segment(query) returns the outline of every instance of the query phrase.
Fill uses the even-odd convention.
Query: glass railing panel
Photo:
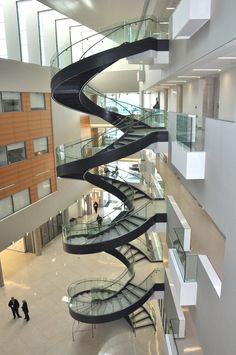
[[[86,86],[83,91],[88,98],[97,96],[97,104],[101,107],[107,110],[124,116],[124,129],[131,125],[135,123],[135,120],[140,121],[144,123],[153,128],[165,128],[167,123],[167,118],[165,110],[150,109],[136,106],[135,105],[108,97],[95,89],[90,84]]]
[[[192,254],[186,253],[186,257],[185,272],[185,281],[188,282],[195,282],[197,278],[197,271],[198,255],[194,254]]]
[[[205,125],[205,119],[201,117],[197,117],[196,115],[182,114],[177,114],[176,125],[176,140],[185,146],[186,150],[191,151],[204,151]]]
[[[149,37],[160,38],[161,33],[157,31],[159,27],[157,21],[151,18],[141,19],[136,19],[132,20],[128,23],[121,23],[117,25],[112,28],[106,29],[101,29],[99,33],[95,33],[75,43],[64,46],[59,52],[54,55],[51,61],[51,67],[53,76],[57,72],[59,68],[61,69],[70,64],[82,58],[84,58],[99,52],[102,50],[113,48],[126,42],[132,42],[141,39]]]
[[[177,249],[178,251],[179,243],[181,246],[183,250],[184,245],[184,241],[185,229],[182,227],[175,227],[177,228],[173,228],[174,233],[172,233],[172,237],[173,237],[172,241],[173,247]]]
[[[184,252],[183,248],[179,248],[179,250],[174,249],[174,255],[180,271],[184,282],[194,282],[196,281],[197,273],[197,269],[198,255],[189,253],[190,252]]]
[[[179,268],[179,270],[184,281],[185,279],[185,268],[186,260],[185,260],[186,258],[184,250],[180,248],[178,251],[175,248],[173,251],[175,258]]]
[[[170,320],[168,326],[169,343],[171,348],[171,353],[174,355],[179,355],[179,352],[177,347],[176,340],[178,332],[179,325],[178,324],[178,320]]]

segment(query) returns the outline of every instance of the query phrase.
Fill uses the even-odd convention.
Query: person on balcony
[[[160,108],[160,104],[157,96],[156,101],[156,102],[154,106],[153,107],[154,110],[159,110]]]
[[[98,203],[96,201],[93,203],[93,207],[96,214],[97,214],[98,207]]]
[[[103,218],[98,214],[97,217],[98,228],[100,229],[102,225]]]

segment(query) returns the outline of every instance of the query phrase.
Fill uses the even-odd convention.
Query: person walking
[[[19,307],[19,303],[18,300],[13,297],[12,296],[8,304],[8,305],[11,309],[13,314],[14,319],[16,318],[16,314],[18,318],[21,318],[21,316],[20,316],[18,311]]]
[[[160,108],[160,104],[157,96],[156,101],[155,105],[154,103],[153,109],[155,109],[159,110]]]
[[[95,213],[97,213],[98,207],[98,203],[95,201],[93,205]]]
[[[24,320],[25,319],[27,321],[29,321],[30,320],[28,306],[26,301],[24,299],[22,302],[22,307],[21,307],[23,312],[25,316]]]
[[[98,214],[97,218],[98,228],[100,229],[102,225],[103,218]]]

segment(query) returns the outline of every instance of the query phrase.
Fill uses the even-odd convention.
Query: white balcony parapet
[[[211,12],[211,0],[182,0],[177,7],[172,16],[172,39],[187,39],[192,37],[204,24],[210,20]]]
[[[177,141],[173,141],[171,147],[172,154],[171,155],[171,162],[178,170],[182,174],[185,179],[205,179],[205,152],[201,151],[191,151],[183,144]]]
[[[171,276],[175,289],[178,304],[182,305],[180,306],[185,306],[196,305],[197,301],[197,282],[184,282],[183,278],[179,269],[179,266],[176,260],[174,253],[174,249],[169,249],[169,268]]]

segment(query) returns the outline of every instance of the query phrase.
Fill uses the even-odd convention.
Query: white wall
[[[101,73],[94,78],[91,82],[91,84],[98,88],[101,92],[108,93],[115,93],[134,92],[138,92],[139,90],[139,85],[137,79],[137,72],[134,70],[126,70],[124,71],[108,71]]]
[[[219,334],[220,324],[222,321],[219,310],[221,305],[220,300],[213,286],[209,280],[208,276],[205,270],[200,261],[198,262],[197,283],[198,287],[197,296],[197,305],[189,308],[191,316],[198,331],[199,338],[202,346],[204,355],[232,355],[233,353],[228,349],[227,342],[227,338],[224,339],[224,335],[227,333],[228,335],[233,333],[235,331],[227,327],[224,334]],[[219,351],[218,345],[220,338],[224,346],[224,351],[222,352]]]
[[[55,148],[61,144],[68,143],[79,139],[80,135],[80,112],[76,111],[63,106],[52,100],[52,110],[53,124],[54,140],[54,144]]]
[[[35,64],[29,64],[16,61],[12,60],[0,59],[0,91],[10,91],[33,92],[50,92],[50,71],[48,67],[41,67]]]
[[[220,84],[219,105],[219,118],[222,119],[227,120],[231,120],[229,121],[235,120],[236,112],[236,69],[235,67],[230,70],[222,73],[220,75]]]
[[[185,113],[197,115],[201,117],[202,116],[203,96],[204,80],[194,80],[190,82],[183,85],[183,112]]]
[[[176,112],[177,110],[177,89],[175,88],[171,88],[169,89],[168,90],[168,111]]]

